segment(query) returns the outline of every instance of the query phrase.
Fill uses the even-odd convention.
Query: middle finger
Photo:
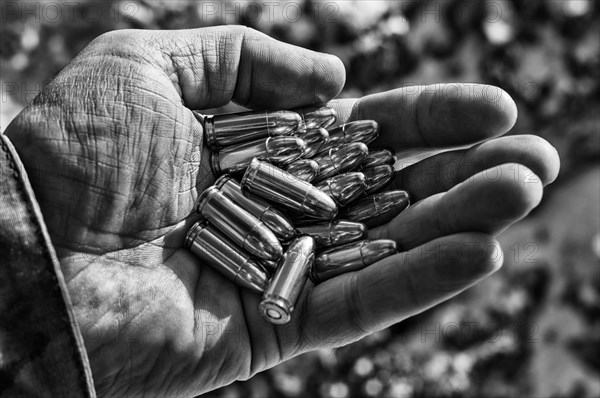
[[[543,187],[539,178],[523,165],[512,163],[485,170],[477,174],[446,192],[437,194],[422,200],[404,211],[386,224],[369,231],[369,239],[392,239],[397,241],[399,251],[407,251],[424,243],[444,236],[464,232],[479,232],[497,234],[511,224],[527,215],[541,200]]]

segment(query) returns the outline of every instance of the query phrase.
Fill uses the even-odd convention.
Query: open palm
[[[543,140],[530,136],[490,139],[509,130],[517,116],[514,104],[505,92],[489,86],[465,85],[405,88],[354,100],[332,100],[342,120],[375,119],[382,125],[378,144],[397,150],[443,148],[485,142],[471,148],[442,153],[398,172],[393,184],[408,190],[418,203],[382,227],[370,231],[371,236],[396,239],[402,252],[360,271],[334,278],[315,287],[308,282],[290,324],[276,327],[261,319],[257,310],[259,296],[240,289],[182,248],[183,236],[195,218],[192,211],[197,195],[213,181],[202,137],[202,126],[190,110],[220,107],[232,101],[251,108],[282,109],[329,101],[340,92],[346,75],[338,58],[283,44],[242,26],[180,31],[116,31],[99,37],[53,80],[7,130],[27,170],[59,258],[85,344],[98,395],[195,395],[252,375],[307,350],[346,344],[419,312],[462,291],[500,266],[502,258],[493,236],[525,215],[540,202],[543,184],[553,181],[559,169],[555,150]]]

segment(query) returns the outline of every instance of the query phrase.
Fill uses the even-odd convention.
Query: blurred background
[[[345,348],[306,354],[244,382],[235,383],[209,395],[219,397],[404,397],[495,396],[575,397],[600,396],[600,170],[600,3],[592,0],[563,0],[331,1],[117,1],[2,1],[0,35],[1,129],[91,40],[106,31],[123,28],[176,29],[225,24],[246,24],[281,40],[339,56],[347,66],[347,82],[341,97],[353,97],[407,85],[443,82],[481,82],[497,85],[508,91],[518,103],[519,120],[510,134],[533,133],[548,139],[561,152],[562,168],[558,181],[548,188],[541,207],[500,236],[505,253],[505,265],[499,273],[447,303]]]

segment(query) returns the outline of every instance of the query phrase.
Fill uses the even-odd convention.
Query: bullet
[[[365,183],[366,187],[365,191],[367,195],[373,194],[379,191],[387,185],[388,185],[394,175],[394,168],[389,165],[379,165],[368,168],[361,170],[365,177]]]
[[[231,145],[263,138],[290,134],[297,130],[302,121],[301,117],[297,112],[282,110],[280,111],[252,111],[210,116],[204,117],[204,132],[207,144],[212,148]]]
[[[315,184],[315,187],[330,195],[339,206],[344,206],[350,203],[365,193],[366,186],[366,179],[364,174],[360,172],[349,172],[334,176]]]
[[[299,159],[289,164],[285,169],[285,171],[304,181],[309,182],[313,181],[319,172],[319,167],[318,163],[311,159]]]
[[[262,267],[257,264],[245,253],[213,226],[206,221],[202,221],[194,224],[187,234],[185,240],[185,246],[200,259],[208,264],[217,271],[239,286],[249,289],[257,293],[262,293],[267,287],[269,279],[267,273]]]
[[[323,282],[336,276],[345,273],[359,270],[393,254],[397,253],[396,242],[392,240],[383,239],[377,240],[366,240],[359,242],[350,243],[342,246],[332,248],[318,254],[315,258],[314,265],[311,271],[311,280],[316,283]]]
[[[307,280],[314,261],[315,242],[313,238],[306,236],[301,236],[294,239],[280,260],[276,271],[268,286],[264,292],[262,299],[259,305],[259,309],[264,318],[268,321],[275,324],[284,324],[289,322],[296,303]]]
[[[317,246],[317,247],[324,248],[346,244],[363,238],[367,232],[367,228],[365,224],[346,220],[333,220],[332,222],[320,223],[303,226],[297,228],[299,234],[307,235],[313,237]]]
[[[336,122],[337,118],[337,113],[334,109],[329,107],[324,106],[322,107],[308,107],[293,109],[302,117],[302,124],[304,129],[319,128],[319,127],[326,128],[330,126]]]
[[[318,154],[317,156],[313,158],[319,165],[320,169],[319,173],[314,181],[317,182],[324,180],[335,175],[344,173],[352,170],[358,167],[358,166],[368,154],[368,148],[364,143],[356,142],[345,145],[342,147],[329,149],[327,152]]]
[[[217,180],[214,185],[219,190],[235,203],[264,223],[275,235],[281,242],[289,242],[295,235],[295,230],[289,219],[272,205],[261,198],[248,193],[244,194],[238,181],[228,175],[224,175]]]
[[[360,167],[364,169],[380,165],[389,165],[393,166],[395,162],[392,151],[385,149],[380,149],[382,150],[370,151],[368,155],[362,163]]]
[[[305,148],[305,144],[303,140],[299,138],[290,136],[278,136],[265,139],[260,139],[226,147],[211,153],[211,165],[213,173],[218,176],[224,173],[233,173],[245,170],[248,166],[254,157],[274,163],[283,165],[290,163],[299,158],[303,155]]]
[[[303,130],[297,131],[293,135],[303,140],[306,144],[306,148],[303,155],[304,158],[311,158],[320,150],[323,145],[327,143],[329,139],[329,135],[328,131],[324,128],[312,128],[314,129]]]
[[[201,214],[226,236],[231,239],[234,243],[252,255],[261,258],[272,260],[278,259],[282,255],[283,251],[282,247],[274,234],[259,220],[254,216],[236,204],[221,192],[215,186],[211,186],[204,191],[198,199],[197,212]]]
[[[267,200],[290,209],[299,215],[311,217],[322,220],[333,219],[337,214],[337,207],[332,198],[312,185],[269,163],[254,159],[246,171],[241,182],[242,190],[246,192],[250,192]]]
[[[377,122],[373,120],[359,120],[350,122],[337,127],[329,131],[329,141],[321,147],[320,152],[326,151],[331,148],[340,147],[353,142],[361,142],[368,145],[378,137],[379,131],[379,126]]]
[[[343,213],[341,217],[352,221],[363,222],[370,228],[378,226],[387,222],[407,208],[410,204],[409,196],[407,192],[399,190],[376,194],[362,199],[348,207]]]
[[[278,260],[268,260],[257,258],[252,259],[265,270],[266,270],[269,275],[272,275],[276,270],[278,266]]]

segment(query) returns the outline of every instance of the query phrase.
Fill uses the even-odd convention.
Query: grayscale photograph
[[[1,0],[0,17],[0,397],[419,398],[600,398],[600,2],[595,0],[223,0]]]

